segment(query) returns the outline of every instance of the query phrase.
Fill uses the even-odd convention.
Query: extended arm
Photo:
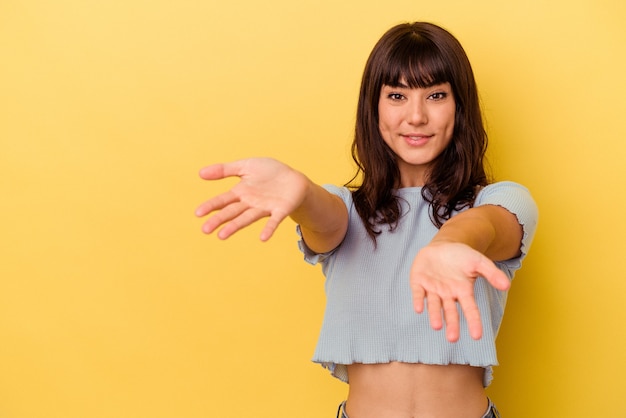
[[[319,252],[330,251],[341,243],[346,232],[348,219],[347,210],[341,199],[309,180],[305,175],[278,161],[268,158],[254,158],[229,163],[212,165],[201,169],[200,176],[206,180],[217,180],[235,176],[240,178],[240,182],[226,192],[212,198],[200,205],[196,211],[197,216],[202,217],[213,213],[203,225],[203,231],[208,234],[222,227],[218,233],[219,239],[225,239],[234,233],[262,218],[269,217],[260,237],[264,242],[270,238],[280,223],[288,216],[300,225],[304,239],[312,250]]]
[[[453,342],[459,339],[459,316],[456,305],[457,301],[466,316],[471,337],[478,340],[482,335],[482,328],[479,311],[474,298],[474,283],[478,276],[484,277],[491,285],[500,290],[506,290],[511,285],[508,277],[496,267],[492,260],[499,261],[519,256],[523,231],[515,215],[500,206],[486,205],[470,209],[453,217],[445,223],[429,244],[418,253],[413,263],[411,271],[411,288],[416,312],[421,313],[424,309],[424,300],[428,302],[428,309],[431,326],[435,329],[441,329],[445,320],[448,340]]]

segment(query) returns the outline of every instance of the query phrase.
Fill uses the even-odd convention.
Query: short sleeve
[[[520,268],[523,260],[527,254],[535,234],[538,220],[538,208],[528,189],[518,183],[507,181],[490,184],[482,189],[478,194],[475,202],[475,206],[489,205],[495,205],[503,207],[516,216],[523,229],[523,233],[521,247],[521,255],[516,258],[502,262],[497,263],[502,267],[506,267],[510,272],[510,278],[514,271]]]
[[[313,265],[324,262],[329,256],[333,254],[336,249],[325,253],[317,253],[311,250],[306,244],[302,236],[301,229],[299,225],[296,226],[296,231],[299,237],[298,245],[300,250],[304,255],[304,260],[308,263]],[[327,191],[340,197],[349,209],[352,203],[352,198],[350,190],[345,187],[340,187],[333,185],[327,185],[329,184],[321,186]]]

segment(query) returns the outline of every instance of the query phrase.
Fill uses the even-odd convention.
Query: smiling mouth
[[[402,136],[413,140],[426,139],[431,137],[434,135],[418,134],[402,134]]]
[[[433,137],[433,135],[401,135],[409,144],[416,145],[421,145],[427,142],[428,142],[429,139]]]

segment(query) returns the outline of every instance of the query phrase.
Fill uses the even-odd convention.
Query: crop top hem
[[[347,366],[354,363],[344,364],[340,362],[326,361],[320,361],[313,359],[313,362],[320,365],[331,373],[332,376],[347,384],[348,382],[348,377]],[[451,364],[468,365],[474,367],[479,367],[484,368],[483,381],[483,387],[488,387],[491,383],[493,379],[493,367],[498,364],[476,364],[468,362],[469,363],[447,363]],[[381,361],[373,361],[369,362],[365,361],[360,362],[359,364],[386,364],[396,362],[414,364],[424,364],[445,366],[446,364],[410,361],[394,360],[388,360],[384,361],[380,360]]]

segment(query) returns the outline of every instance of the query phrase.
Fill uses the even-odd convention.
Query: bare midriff
[[[437,365],[415,364],[393,362],[385,364],[355,364],[348,366],[349,393],[345,412],[352,418],[481,418],[488,408],[488,402],[483,386],[484,369],[465,365]]]

